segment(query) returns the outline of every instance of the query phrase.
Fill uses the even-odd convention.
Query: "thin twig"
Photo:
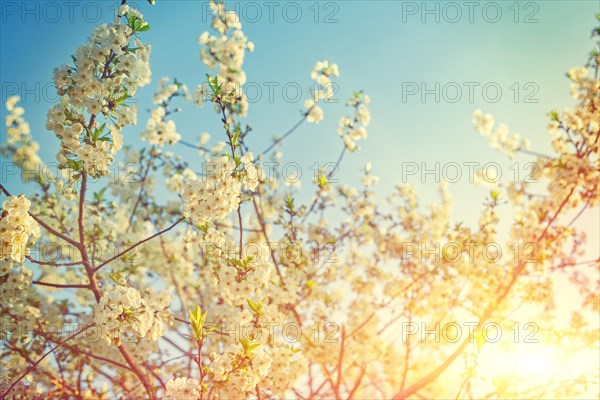
[[[289,130],[280,138],[274,140],[272,144],[267,147],[262,153],[260,154],[264,156],[276,146],[293,133],[306,119],[306,117],[310,112],[314,106],[314,105],[306,111],[303,115],[301,119]]]
[[[94,272],[98,271],[101,268],[114,260],[119,258],[130,251],[139,246],[174,228],[177,225],[185,219],[185,217],[182,217],[170,226],[161,231],[160,231],[145,239],[133,245],[116,255],[104,261],[95,268]]]
[[[1,398],[8,398],[7,396],[10,391],[24,378],[36,368],[47,356],[51,354],[70,340],[78,336],[83,333],[89,329],[93,326],[93,324],[88,326],[59,343],[54,347],[47,352],[38,360],[31,365],[20,377],[16,379],[2,395]]]
[[[77,289],[82,288],[89,289],[91,285],[87,284],[58,284],[36,280],[31,282],[33,283],[31,284],[56,288],[73,288]]]
[[[53,235],[57,237],[62,239],[75,247],[78,247],[78,243],[74,240],[67,236],[57,231],[46,223],[31,213],[27,213],[40,225]],[[6,195],[10,197],[11,195],[5,187],[0,183],[0,190]]]

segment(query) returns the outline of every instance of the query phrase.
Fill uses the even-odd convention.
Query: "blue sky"
[[[403,163],[416,162],[419,167],[435,168],[435,163],[457,162],[463,167],[465,162],[499,162],[507,179],[514,171],[506,157],[487,147],[486,140],[473,131],[470,120],[473,110],[480,107],[532,141],[534,149],[544,151],[549,148],[546,111],[571,105],[565,71],[584,62],[593,45],[589,38],[594,22],[593,14],[599,10],[599,1],[477,2],[468,7],[465,2],[355,1],[288,2],[248,1],[227,3],[240,12],[245,33],[256,45],[256,51],[246,57],[245,69],[251,85],[262,88],[262,96],[251,104],[247,121],[254,129],[248,144],[257,152],[263,149],[273,135],[282,134],[298,120],[299,112],[312,84],[309,74],[315,61],[325,59],[339,64],[341,75],[336,97],[340,103],[324,105],[326,119],[317,126],[305,124],[282,146],[286,161],[298,162],[302,167],[303,199],[312,194],[310,165],[335,161],[342,145],[336,131],[339,117],[349,111],[342,103],[355,90],[364,90],[373,99],[369,139],[361,143],[361,150],[345,159],[338,175],[340,180],[357,183],[360,168],[368,161],[373,161],[374,174],[381,176],[380,192],[386,193],[403,178]],[[47,108],[56,101],[50,82],[52,69],[65,62],[97,24],[111,20],[117,2],[2,2],[0,75],[3,101],[12,94],[20,94],[35,138],[42,144],[41,157],[52,162],[58,146],[55,137],[43,127]],[[152,28],[141,37],[152,45],[153,83],[139,91],[139,126],[125,131],[125,143],[137,144],[151,105],[151,96],[161,76],[174,76],[192,88],[203,80],[206,69],[199,60],[198,35],[209,27],[207,2],[159,0],[153,8],[146,2],[137,2]],[[219,121],[209,107],[201,110],[188,103],[176,118],[178,129],[186,141],[195,142],[200,133],[207,131],[220,140]],[[459,182],[450,186],[457,205],[454,216],[474,223],[477,217],[473,210],[480,206],[487,189],[473,189],[466,176],[467,166]],[[417,185],[423,199],[431,202],[437,178],[429,174],[423,183],[418,174],[407,179]],[[193,161],[195,152],[180,145],[172,149]],[[287,84],[291,98],[298,87],[303,91],[296,101],[285,100],[283,89]],[[435,89],[438,82],[439,103],[431,93],[421,99],[421,89]],[[17,192],[20,182],[7,182]],[[271,102],[268,85],[275,86]],[[420,91],[411,95],[406,90],[416,88]],[[473,98],[469,100],[469,84],[473,89]],[[516,159],[520,163],[532,160],[524,157]],[[503,94],[494,94],[498,86]]]

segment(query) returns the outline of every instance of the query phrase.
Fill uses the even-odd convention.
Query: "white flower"
[[[122,4],[124,5],[119,6],[118,11],[118,15],[120,16],[124,16],[129,10],[129,6],[126,4]]]
[[[244,174],[234,172],[236,167],[233,161],[224,156],[213,159],[204,166],[204,176],[199,180],[193,180],[186,183],[181,194],[184,201],[184,215],[192,220],[194,224],[203,225],[213,220],[225,219],[233,211],[237,209],[241,200],[242,186],[251,191],[255,188],[255,184],[249,175],[252,171],[252,165],[248,160]]]
[[[8,111],[13,111],[17,103],[21,100],[19,96],[11,96],[6,102],[6,107]]]
[[[12,155],[12,161],[26,173],[22,174],[22,179],[27,180],[35,180],[48,181],[53,179],[54,175],[47,171],[43,175],[40,171],[44,170],[43,163],[38,154],[39,144],[32,139],[29,123],[23,118],[24,110],[22,107],[17,107],[17,104],[20,100],[19,96],[11,96],[6,103],[6,108],[10,113],[5,118],[6,134],[6,138],[0,147],[4,151]]]
[[[0,261],[7,260],[11,260],[18,263],[23,263],[25,258],[29,253],[29,249],[33,244],[33,239],[30,244],[30,238],[36,238],[40,236],[40,228],[38,224],[29,214],[30,202],[23,194],[19,196],[10,196],[3,204],[3,211],[0,217]]]
[[[202,33],[198,39],[201,46],[200,57],[202,62],[210,69],[218,69],[216,77],[220,83],[224,85],[223,93],[225,94],[222,101],[235,105],[233,112],[245,117],[248,107],[248,102],[241,88],[246,81],[246,75],[243,69],[246,48],[251,52],[254,50],[254,44],[248,40],[241,29],[240,19],[234,11],[226,10],[224,4],[210,1],[210,5],[214,15],[212,26],[219,34],[214,36],[207,32]],[[202,107],[207,94],[211,92],[201,85],[195,92],[195,102]]]
[[[370,101],[369,97],[361,92],[359,92],[347,100],[347,105],[355,108],[355,114],[353,119],[347,116],[340,119],[338,133],[343,139],[347,149],[352,152],[357,150],[358,148],[356,141],[368,138],[368,133],[365,127],[369,124],[371,118],[370,113],[366,105]]]
[[[195,400],[200,397],[200,388],[199,384],[197,380],[180,377],[175,379],[170,379],[166,384],[166,394],[165,392],[166,399],[179,400]]]
[[[337,64],[331,64],[330,66],[329,61],[326,60],[322,61],[317,61],[315,64],[311,73],[311,79],[318,80],[320,76],[325,76],[327,77],[332,76],[339,77],[339,70]]]
[[[475,128],[481,135],[485,136],[489,136],[489,135],[494,124],[494,119],[492,115],[488,113],[484,115],[481,109],[477,109],[474,113],[472,119],[473,124]]]
[[[0,296],[3,300],[3,303],[9,307],[12,307],[23,299],[31,285],[32,279],[32,271],[23,265],[16,265],[9,261],[4,260],[0,262],[0,284]]]
[[[179,91],[180,86],[174,83],[170,83],[170,79],[167,77],[163,77],[160,81],[157,89],[154,95],[153,102],[156,104],[161,104],[165,102]]]
[[[205,31],[200,35],[198,40],[201,45],[205,45],[208,41],[209,37],[209,32]]]
[[[568,71],[567,76],[571,79],[576,82],[580,82],[582,79],[588,75],[588,71],[587,68],[583,67],[576,67],[572,68]]]
[[[314,79],[317,84],[317,89],[312,91],[312,100],[316,103],[323,99],[327,100],[333,98],[335,91],[335,87],[332,81],[332,77],[339,77],[339,72],[337,64],[329,64],[329,61],[317,61],[311,73],[311,78]],[[322,110],[320,114],[322,115]]]
[[[121,338],[124,334],[129,335],[133,334],[139,338],[145,337],[154,326],[154,331],[150,339],[154,340],[165,331],[155,325],[155,309],[150,306],[147,300],[143,299],[139,291],[135,288],[118,285],[110,288],[106,291],[95,308],[94,321],[101,329],[102,336],[107,343],[118,345],[121,343]]]
[[[488,138],[490,146],[507,154],[509,157],[514,158],[517,151],[523,148],[526,149],[531,145],[528,139],[524,139],[518,134],[509,135],[509,128],[504,124],[499,124],[494,130],[494,117],[490,114],[485,114],[478,108],[474,113],[472,120],[475,129],[482,135]]]
[[[305,108],[307,109],[307,113],[306,117],[307,121],[313,123],[318,124],[324,117],[323,111],[313,100],[307,99],[304,104]]]
[[[355,117],[358,122],[362,122],[365,127],[369,124],[371,117],[370,112],[366,106],[366,105],[362,104],[357,107],[356,113],[356,117]]]
[[[204,133],[201,134],[199,141],[200,146],[202,146],[208,143],[209,142],[211,137],[209,133],[204,132]]]
[[[53,70],[53,80],[59,96],[59,104],[50,108],[47,116],[46,127],[54,132],[61,141],[61,149],[57,155],[60,169],[72,168],[76,164],[68,161],[83,161],[86,172],[93,177],[99,177],[107,175],[115,154],[121,146],[121,136],[115,133],[114,129],[119,130],[128,125],[135,125],[137,121],[137,107],[124,102],[136,93],[139,88],[149,83],[151,75],[149,63],[150,47],[134,37],[132,29],[118,18],[113,23],[99,25],[92,33],[87,42],[76,50],[74,56],[75,68],[65,64]],[[117,11],[119,16],[127,15],[143,20],[143,16],[136,10],[122,4]],[[127,50],[134,47],[135,51]]]
[[[174,121],[172,120],[165,121],[166,112],[164,107],[158,107],[153,110],[149,119],[146,125],[146,130],[141,133],[141,138],[147,141],[151,144],[161,146],[165,144],[172,144],[176,143],[181,139],[181,135],[176,132],[176,126]]]

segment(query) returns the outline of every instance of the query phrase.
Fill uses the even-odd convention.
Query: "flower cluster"
[[[242,68],[245,56],[245,50],[248,49],[251,53],[254,49],[254,44],[248,40],[244,34],[238,17],[235,12],[226,10],[223,3],[216,3],[211,0],[210,5],[214,15],[212,26],[220,34],[217,36],[211,35],[207,32],[203,32],[198,39],[202,47],[200,57],[203,63],[210,69],[218,68],[217,75],[218,81],[223,84],[223,101],[233,106],[240,115],[247,115],[248,102],[242,90],[242,86],[246,81],[246,75]],[[195,100],[197,104],[202,105],[208,92],[205,85],[199,85],[195,93]]]
[[[163,291],[156,293],[147,288],[143,294],[143,297],[149,310],[151,310],[152,322],[146,334],[145,338],[149,341],[153,342],[157,340],[165,334],[165,324],[170,324],[172,323],[170,310],[171,296],[168,291]]]
[[[591,76],[587,67],[574,67],[567,74],[571,82],[571,95],[579,102],[574,109],[565,109],[561,112],[553,111],[549,114],[551,118],[548,129],[552,137],[552,146],[558,157],[550,162],[537,161],[545,167],[542,171],[551,182],[549,189],[553,198],[559,198],[568,194],[568,182],[576,182],[582,187],[580,191],[571,195],[569,205],[573,206],[582,203],[587,203],[592,207],[596,206],[600,199],[598,184],[600,177],[600,160],[597,156],[600,152],[600,116],[598,112],[600,105],[600,79]]]
[[[30,127],[23,117],[24,109],[16,104],[20,101],[20,96],[11,96],[6,103],[6,110],[11,113],[5,117],[6,135],[6,140],[0,148],[7,151],[12,157],[13,162],[23,170],[28,172],[22,175],[25,180],[36,179],[43,177],[36,172],[40,170],[39,166],[43,163],[38,154],[39,144],[31,138]]]
[[[153,102],[159,106],[151,111],[151,115],[146,125],[146,130],[141,133],[141,138],[153,145],[162,146],[166,144],[172,144],[176,143],[181,139],[181,135],[176,132],[176,126],[173,120],[166,120],[166,116],[174,112],[179,111],[179,108],[173,111],[169,110],[169,104],[172,99],[177,96],[181,96],[188,100],[189,95],[186,85],[180,83],[175,80],[172,84],[167,76],[161,79],[154,97]]]
[[[6,109],[11,113],[5,117],[7,137],[7,145],[21,141],[26,136],[30,136],[30,129],[29,125],[22,116],[24,114],[24,110],[22,107],[18,107],[17,104],[20,100],[20,96],[11,96],[6,102]]]
[[[218,277],[222,295],[225,300],[233,305],[244,304],[248,298],[260,295],[260,291],[267,287],[270,278],[273,270],[271,264],[262,260],[256,260],[255,262],[247,263],[238,263],[231,266],[225,266],[218,272]]]
[[[311,78],[319,85],[319,89],[314,92],[314,100],[319,102],[319,99],[331,99],[335,92],[331,77],[339,77],[339,70],[338,65],[334,63],[330,64],[327,60],[322,61],[317,61],[314,66],[311,72]]]
[[[32,271],[27,268],[22,264],[20,265],[16,265],[11,262],[3,259],[0,263],[0,297],[10,308],[19,303],[26,293],[27,289],[30,287],[32,279]]]
[[[200,397],[200,388],[197,380],[193,379],[178,377],[180,378],[170,379],[166,384],[166,389],[165,398],[171,400],[181,400],[196,399]]]
[[[40,236],[40,229],[38,224],[29,214],[29,209],[32,203],[23,195],[18,196],[10,196],[3,204],[3,211],[0,217],[0,260],[11,260],[18,263],[23,263],[25,258],[29,253],[29,247],[34,244],[30,242],[30,238],[36,238]]]
[[[341,117],[339,124],[338,133],[343,139],[347,149],[352,152],[358,149],[356,142],[358,140],[365,139],[369,136],[366,127],[370,122],[371,117],[370,112],[367,106],[371,101],[369,96],[365,95],[361,92],[357,92],[347,101],[347,105],[353,107],[355,110],[355,114],[353,118],[347,117]]]
[[[178,142],[181,138],[181,135],[177,133],[175,123],[173,120],[165,121],[166,112],[164,108],[159,107],[152,110],[151,115],[146,126],[146,130],[142,132],[141,137],[144,140],[148,141],[150,144],[162,146],[166,143],[171,144]]]
[[[84,170],[91,176],[97,177],[106,175],[115,153],[122,147],[122,138],[119,131],[125,126],[135,124],[137,110],[136,106],[126,106],[125,101],[136,93],[138,89],[148,83],[151,75],[149,65],[150,46],[142,44],[140,40],[133,36],[150,28],[137,10],[128,9],[122,18],[117,18],[113,23],[100,25],[92,33],[87,43],[78,48],[73,58],[73,65],[65,64],[54,70],[53,79],[61,102],[50,108],[47,117],[46,128],[53,131],[61,141],[61,149],[57,156],[60,168],[78,171]],[[104,124],[99,122],[101,115],[105,120]]]
[[[317,105],[315,101],[311,99],[306,99],[304,105],[307,111],[306,112],[306,121],[317,124],[324,119],[324,112],[321,107]]]
[[[482,136],[488,137],[489,143],[491,147],[504,152],[512,158],[514,158],[517,151],[530,148],[530,143],[528,139],[524,139],[518,134],[509,135],[509,128],[504,124],[499,124],[494,130],[494,117],[490,114],[485,114],[478,108],[474,113],[472,119],[474,127]]]
[[[109,344],[120,345],[122,333],[133,334],[139,338],[147,337],[149,341],[154,341],[165,333],[161,317],[168,317],[168,303],[170,299],[164,296],[159,300],[147,293],[148,298],[142,296],[140,292],[135,288],[118,285],[107,289],[95,308],[94,322],[101,328],[103,338]]]
[[[256,387],[267,373],[272,362],[272,359],[263,349],[253,351],[249,354],[242,352],[241,354],[227,353],[218,355],[213,353],[211,367],[213,372],[214,380],[220,383],[221,387],[219,391],[220,397],[225,398],[246,398],[248,394],[254,391]],[[247,361],[251,360],[251,364]]]
[[[184,203],[184,215],[192,220],[194,224],[204,225],[213,220],[225,219],[230,213],[238,208],[241,201],[242,189],[251,191],[255,190],[258,183],[258,176],[256,167],[252,162],[252,153],[247,153],[240,159],[233,160],[226,156],[215,158],[205,164],[204,169],[205,175],[200,179],[187,182],[182,191],[182,196]]]
[[[165,183],[168,190],[173,193],[180,193],[184,186],[185,181],[197,180],[197,174],[192,170],[188,168],[183,169],[181,172],[173,171],[173,168],[169,166],[165,166],[166,179]]]
[[[318,89],[313,92],[313,98],[305,101],[304,105],[307,111],[305,113],[307,121],[316,124],[320,122],[324,117],[324,113],[321,107],[316,104],[321,100],[328,100],[332,98],[335,92],[335,89],[331,77],[339,77],[339,70],[337,64],[330,64],[327,60],[316,62],[311,73],[311,78],[318,84]]]
[[[306,367],[305,363],[299,361],[299,357],[289,346],[275,346],[272,355],[273,361],[271,365],[271,370],[276,373],[269,374],[266,378],[265,387],[275,393],[279,394],[279,397],[284,397],[287,388],[294,384],[303,372],[302,369]]]
[[[189,95],[188,90],[186,85],[179,82],[175,79],[171,84],[169,77],[163,77],[160,81],[156,91],[153,98],[153,104],[164,104],[168,103],[170,99],[176,96],[182,96],[188,100]]]

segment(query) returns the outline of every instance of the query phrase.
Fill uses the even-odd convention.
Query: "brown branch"
[[[301,221],[303,224],[307,220],[308,216],[313,212],[316,205],[318,201],[321,197],[324,191],[322,187],[320,187],[316,197],[311,204],[308,210]],[[328,181],[334,175],[338,168],[346,152],[347,148],[345,144],[332,170],[325,176]]]
[[[58,344],[43,355],[27,369],[24,373],[19,376],[0,397],[3,398],[8,398],[8,393],[23,379],[30,373],[37,368],[37,367],[44,359],[66,343],[70,340],[78,336],[86,331],[93,326],[93,324],[86,327],[78,332],[67,338],[63,341],[58,343]]]
[[[470,337],[465,339],[457,349],[441,364],[424,377],[420,379],[406,390],[401,390],[394,395],[394,400],[403,399],[415,393],[439,377],[439,375],[447,369],[452,363],[465,349],[472,339]],[[485,311],[479,321],[479,326],[483,324],[490,318],[492,314],[501,304],[509,293],[526,266],[525,262],[521,260],[514,270],[510,281],[500,294],[495,301],[490,304]],[[542,233],[535,242],[538,243],[545,238],[548,230],[552,224],[566,205],[570,197],[575,191],[576,185],[574,185],[544,229]]]
[[[261,230],[263,234],[268,247],[269,247],[269,252],[277,273],[282,285],[286,287],[279,265],[277,261],[273,250],[269,241],[268,235],[266,231],[266,224],[257,202],[256,198],[253,195],[253,202]]]
[[[82,263],[81,261],[65,263],[47,262],[34,259],[30,256],[26,256],[27,259],[33,263],[40,265],[42,265],[60,267],[70,266],[81,265]]]
[[[241,202],[237,210],[238,219],[239,227],[239,247],[240,245],[239,254],[239,258],[241,262],[243,255],[243,226],[242,221],[241,206]]]
[[[74,240],[63,234],[57,231],[42,220],[37,217],[29,212],[28,214],[40,225],[50,233],[55,236],[62,239],[77,248],[78,243]],[[11,195],[5,187],[0,183],[0,190],[6,195],[10,197]]]
[[[90,282],[90,289],[93,291],[96,301],[99,302],[102,296],[95,277],[95,273],[97,269],[94,269],[90,262],[85,244],[84,218],[85,202],[85,196],[87,185],[87,176],[85,172],[83,172],[81,178],[81,183],[79,201],[78,226],[80,243],[77,246],[80,252],[85,270]],[[147,393],[151,399],[155,398],[152,386],[147,377],[139,367],[134,359],[123,344],[122,344],[117,347],[125,359],[146,390]]]
[[[351,400],[359,387],[365,374],[366,370],[367,367],[365,362],[364,361],[361,365],[361,369],[358,378],[349,393],[348,396],[347,400]]]
[[[96,272],[101,268],[114,260],[119,258],[130,251],[139,246],[163,234],[172,229],[186,218],[182,217],[170,226],[135,244],[114,256],[104,261],[93,270]]]
[[[155,146],[152,146],[151,150],[149,151],[148,156],[149,157],[145,172],[140,182],[140,186],[139,191],[130,216],[129,218],[128,225],[126,231],[127,232],[131,229],[132,223],[134,217],[141,200],[145,185],[150,169],[152,165],[152,153],[154,152]]]
[[[346,335],[344,326],[342,326],[341,338],[340,349],[338,359],[337,368],[337,375],[335,385],[333,389],[337,399],[341,398],[340,397],[339,391],[342,378],[343,359],[344,357],[345,345]]]
[[[88,284],[59,284],[34,280],[36,281],[32,281],[32,284],[56,288],[77,288],[75,289],[81,288],[90,289],[90,285]]]
[[[300,120],[289,130],[280,138],[274,140],[272,144],[268,146],[265,150],[262,151],[260,155],[264,156],[276,146],[293,133],[306,119],[306,117],[310,112],[315,105],[312,106],[312,107],[305,112]]]
[[[405,343],[405,357],[404,359],[405,363],[402,376],[401,387],[400,385],[402,391],[405,387],[406,381],[408,375],[410,356],[411,349],[410,342],[410,335],[407,335]],[[409,326],[412,322],[412,309],[409,309],[408,322]]]

